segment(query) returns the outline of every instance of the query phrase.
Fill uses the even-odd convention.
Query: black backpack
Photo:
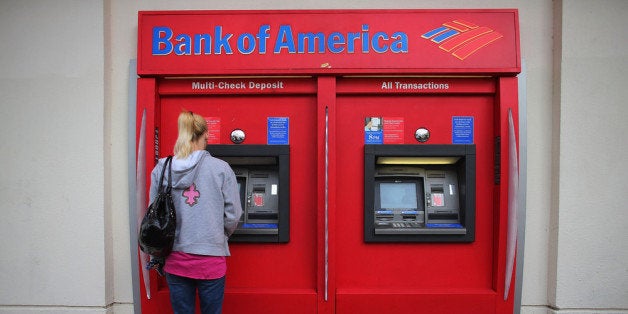
[[[138,240],[140,248],[143,252],[155,257],[159,257],[166,258],[171,252],[174,244],[176,225],[176,211],[171,193],[172,187],[172,175],[171,166],[173,156],[168,156],[164,164],[159,182],[158,193],[155,199],[149,206],[140,226]],[[164,175],[167,167],[169,174],[167,187],[163,186]]]

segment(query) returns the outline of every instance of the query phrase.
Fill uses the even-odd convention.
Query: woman
[[[226,267],[226,256],[230,255],[227,239],[235,230],[242,212],[236,178],[234,172],[226,162],[213,157],[205,150],[207,139],[207,125],[204,117],[185,111],[178,116],[178,136],[174,149],[174,157],[172,163],[172,194],[177,214],[177,224],[173,252],[167,257],[164,268],[170,292],[171,303],[175,313],[194,313],[196,293],[198,293],[202,313],[221,313],[224,294]],[[158,180],[166,158],[161,158],[151,173],[150,200],[156,196]]]

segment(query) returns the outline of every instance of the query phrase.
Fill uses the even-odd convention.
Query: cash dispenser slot
[[[365,183],[364,236],[365,242],[473,242],[475,234],[475,145],[365,145]]]
[[[249,221],[254,220],[265,221],[276,222],[278,218],[278,214],[276,213],[249,213],[248,216]]]
[[[393,215],[392,211],[379,211],[381,212],[376,212],[375,216],[378,221],[390,221],[394,219],[394,213]]]
[[[428,214],[428,220],[431,221],[443,221],[448,222],[459,223],[459,215],[456,213],[437,213],[439,212],[435,213]]]
[[[405,221],[417,221],[418,219],[418,211],[412,211],[410,212],[402,212],[402,219]]]
[[[233,242],[274,242],[285,243],[289,241],[289,145],[208,145],[207,149],[214,157],[222,159],[229,163],[237,178],[240,191],[240,198],[243,212],[236,230],[229,240]]]

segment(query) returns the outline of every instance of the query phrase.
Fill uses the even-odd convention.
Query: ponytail
[[[207,124],[205,120],[202,116],[196,115],[190,111],[182,111],[178,118],[178,136],[174,148],[174,153],[177,159],[181,159],[185,158],[193,152],[193,143],[207,131]]]

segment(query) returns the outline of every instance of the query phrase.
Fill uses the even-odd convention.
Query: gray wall
[[[112,267],[109,210],[106,197],[105,174],[111,167],[105,163],[105,139],[104,135],[105,105],[104,13],[101,1],[61,1],[53,5],[47,1],[4,1],[0,2],[0,104],[2,112],[0,119],[0,162],[2,169],[0,184],[0,253],[0,312],[24,309],[16,306],[45,306],[31,309],[35,312],[68,311],[70,306],[97,312],[113,301],[111,275]]]

